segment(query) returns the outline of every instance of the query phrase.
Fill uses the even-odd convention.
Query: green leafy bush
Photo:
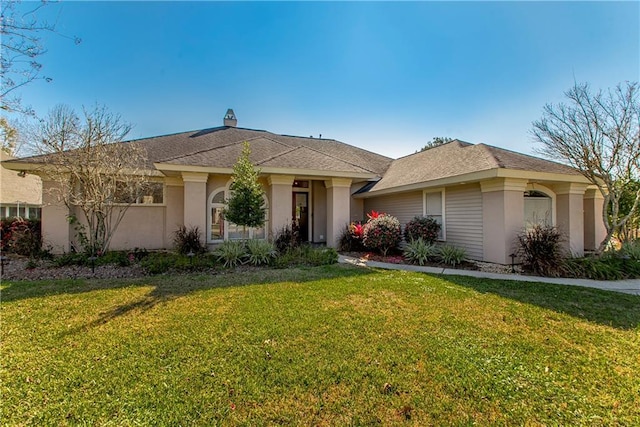
[[[439,248],[439,257],[443,263],[450,265],[454,267],[462,263],[466,257],[466,251],[464,248],[458,247],[451,245],[445,245]]]
[[[182,224],[174,233],[174,238],[173,243],[177,252],[185,255],[189,253],[200,254],[205,252],[207,248],[201,241],[201,233],[196,225],[195,226],[188,228]]]
[[[375,217],[370,216],[369,221],[365,224],[363,242],[366,247],[380,252],[385,257],[390,249],[394,249],[398,246],[401,240],[401,227],[397,218],[390,215],[376,213]]]
[[[247,254],[247,250],[243,242],[239,241],[225,241],[217,247],[214,251],[214,253],[223,264],[226,267],[235,267],[242,264],[244,258]]]
[[[432,243],[437,240],[441,229],[441,226],[434,218],[417,216],[406,224],[404,231],[404,237],[406,242],[409,242],[420,239],[427,243]]]
[[[561,246],[563,239],[562,235],[555,227],[537,224],[534,227],[519,234],[517,238],[518,246],[517,254],[522,261],[523,268],[526,270],[542,276],[551,276],[558,277],[561,273],[561,269],[565,256]]]
[[[418,239],[412,240],[405,246],[403,253],[406,260],[413,264],[424,265],[430,261],[432,261],[438,256],[438,250],[435,245],[426,241],[419,237]]]
[[[246,255],[248,263],[256,266],[261,265],[267,265],[271,263],[273,259],[278,254],[273,244],[265,240],[255,239],[246,240]]]
[[[140,263],[142,267],[147,273],[152,275],[166,273],[171,269],[175,268],[177,261],[181,256],[177,254],[173,253],[168,253],[160,252],[158,253],[153,253],[143,259]]]

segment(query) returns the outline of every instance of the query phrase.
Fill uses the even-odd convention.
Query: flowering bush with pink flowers
[[[394,249],[398,246],[402,239],[401,226],[398,219],[393,216],[372,211],[368,221],[365,225],[363,231],[363,242],[366,247],[380,252],[385,257],[390,249]]]

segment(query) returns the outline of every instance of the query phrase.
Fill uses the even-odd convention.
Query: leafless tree
[[[149,171],[145,169],[145,154],[142,149],[133,143],[122,142],[132,127],[118,115],[110,112],[104,106],[97,106],[91,109],[84,109],[80,117],[68,106],[58,105],[42,120],[35,136],[37,145],[43,154],[35,158],[42,164],[39,174],[57,184],[51,191],[57,200],[67,206],[70,212],[80,216],[76,224],[77,238],[85,250],[93,254],[105,253],[108,249],[112,238],[129,207],[139,198],[148,184]]]
[[[68,37],[56,32],[55,25],[38,19],[37,12],[49,2],[43,0],[35,5],[30,3],[26,11],[19,7],[20,1],[10,0],[1,0],[0,8],[0,109],[7,112],[15,112],[32,113],[29,109],[23,106],[20,99],[16,94],[17,89],[35,80],[41,79],[48,82],[52,79],[41,74],[42,65],[39,59],[46,51],[42,43],[42,35],[46,33],[54,33],[63,37]],[[76,37],[69,37],[77,44],[82,41]]]
[[[597,186],[604,198],[602,216],[608,233],[598,248],[599,254],[607,247],[613,235],[618,232],[640,207],[640,187],[635,193],[630,210],[623,215],[620,210],[620,202],[623,191],[634,180],[639,179],[640,163],[640,113],[639,90],[637,81],[619,85],[612,90],[592,92],[588,84],[576,84],[566,92],[567,103],[548,104],[544,107],[542,119],[534,122],[532,132],[534,139],[542,144],[541,154],[562,161],[574,167],[593,184]]]

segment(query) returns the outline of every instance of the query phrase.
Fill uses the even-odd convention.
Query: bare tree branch
[[[544,107],[542,118],[534,122],[531,132],[535,140],[543,145],[538,151],[545,156],[565,162],[574,167],[593,184],[597,186],[604,197],[603,218],[608,234],[598,248],[598,252],[603,252],[611,239],[635,214],[640,207],[640,188],[635,194],[635,201],[627,214],[621,215],[619,204],[625,187],[638,178],[640,173],[640,115],[639,88],[637,82],[628,82],[624,85],[619,85],[613,90],[592,92],[588,84],[576,84],[565,93],[568,103],[555,105],[549,103]]]

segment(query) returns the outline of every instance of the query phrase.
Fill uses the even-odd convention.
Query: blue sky
[[[82,105],[105,104],[135,126],[129,137],[136,138],[220,126],[227,108],[235,109],[239,126],[287,134],[333,138],[392,157],[400,157],[414,152],[435,136],[448,136],[529,153],[535,148],[528,133],[532,121],[538,119],[545,103],[562,101],[563,92],[575,82],[589,82],[595,88],[608,88],[626,80],[638,80],[640,72],[640,2],[402,2],[351,2],[347,3],[303,2],[63,2],[40,9],[38,17],[57,22],[58,32],[83,39],[79,45],[64,37],[48,35],[42,39],[49,52],[41,58],[44,74],[54,79],[49,84],[41,81],[25,86],[19,95],[41,115],[60,102],[80,109]]]

